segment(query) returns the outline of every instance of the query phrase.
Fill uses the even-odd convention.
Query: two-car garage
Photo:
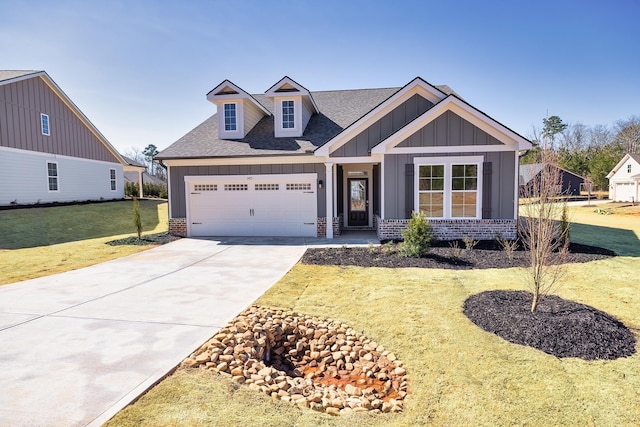
[[[317,174],[313,173],[300,174],[193,176],[185,176],[187,219],[187,235],[192,236],[290,236],[315,237],[317,233]]]

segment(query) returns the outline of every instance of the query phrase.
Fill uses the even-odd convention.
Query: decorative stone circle
[[[304,315],[288,311],[251,306],[233,320],[202,346],[181,363],[182,367],[206,369],[224,375],[230,375],[233,381],[265,393],[273,398],[334,415],[370,411],[374,413],[401,412],[408,393],[408,380],[405,368],[392,352],[341,322]]]

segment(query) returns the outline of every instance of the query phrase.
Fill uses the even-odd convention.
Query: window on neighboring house
[[[285,129],[291,129],[295,127],[294,114],[294,100],[288,100],[286,101],[282,101],[282,127]]]
[[[109,170],[110,176],[110,185],[111,191],[116,191],[116,171],[115,169],[111,169]]]
[[[58,172],[57,163],[51,162],[47,162],[48,187],[49,191],[59,191],[58,180]]]
[[[45,135],[49,136],[50,134],[49,120],[49,116],[46,114],[42,114],[41,112],[41,130],[43,135]]]
[[[630,173],[631,173],[631,169],[632,167],[630,163],[628,166],[627,164],[627,172]]]
[[[481,206],[479,184],[481,173],[482,158],[476,157],[468,158],[440,158],[436,159],[422,158],[416,158],[417,200],[415,209],[421,211],[429,218],[441,218],[445,219],[462,218],[480,218]]]
[[[236,104],[232,103],[224,104],[224,111],[225,131],[237,131],[237,121],[236,108]]]

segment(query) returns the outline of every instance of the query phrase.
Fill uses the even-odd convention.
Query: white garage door
[[[620,201],[627,202],[634,201],[634,197],[635,187],[634,183],[616,183],[615,195],[616,201]]]
[[[187,195],[187,218],[190,236],[294,236],[315,237],[317,233],[317,198],[316,189],[317,174],[294,174],[290,175],[212,176],[185,176]]]

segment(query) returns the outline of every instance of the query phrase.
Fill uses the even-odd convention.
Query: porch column
[[[333,239],[333,185],[333,169],[334,163],[325,163],[326,170],[325,172],[325,176],[326,212],[326,238]]]

